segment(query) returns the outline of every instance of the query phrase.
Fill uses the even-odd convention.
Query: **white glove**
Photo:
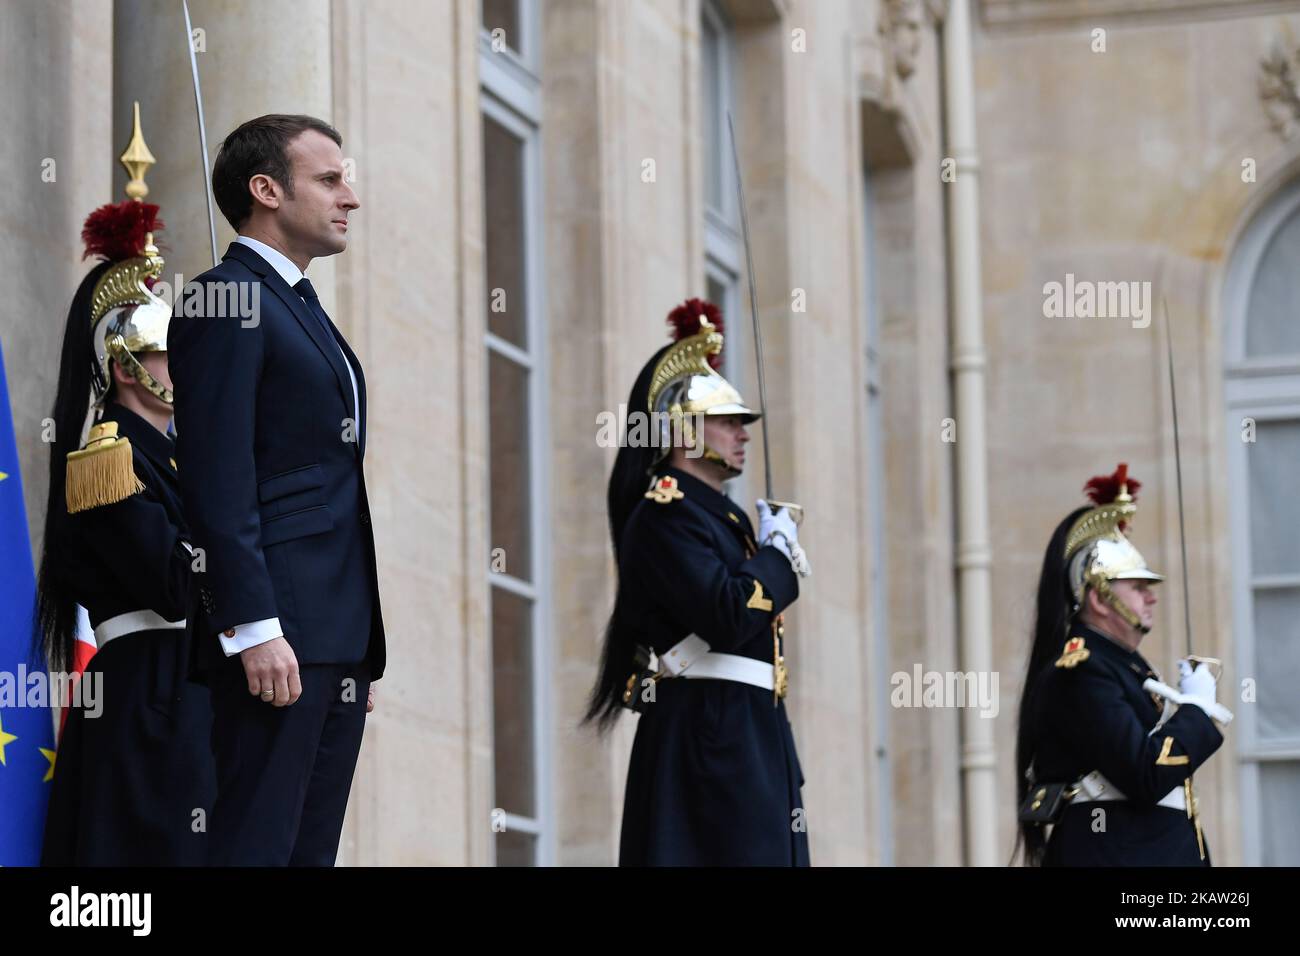
[[[1216,697],[1216,689],[1217,681],[1208,664],[1200,663],[1193,669],[1191,662],[1185,659],[1178,662],[1180,677],[1180,691],[1188,703],[1198,706],[1212,718],[1225,722],[1223,714],[1227,712],[1227,720],[1231,720],[1231,713],[1217,704]]]
[[[1199,704],[1213,706],[1216,701],[1216,680],[1207,664],[1201,663],[1194,669],[1189,661],[1181,659],[1178,663],[1180,675],[1179,690],[1191,701]]]
[[[811,572],[807,557],[799,544],[797,527],[788,509],[782,508],[773,513],[766,500],[758,499],[755,504],[759,517],[759,540],[762,545],[771,545],[781,551],[790,562],[792,567],[800,576],[807,577]]]
[[[1184,693],[1149,677],[1144,681],[1143,688],[1151,693],[1180,705],[1191,705],[1200,707],[1211,718],[1225,725],[1233,720],[1232,712],[1214,700],[1213,689],[1207,698],[1198,694],[1204,688],[1197,688],[1197,693]],[[1186,672],[1195,682],[1203,679],[1192,673],[1189,666]],[[1180,661],[1180,670],[1184,669]]]

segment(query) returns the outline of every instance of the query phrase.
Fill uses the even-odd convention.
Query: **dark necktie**
[[[350,377],[353,374],[347,357],[332,330],[330,321],[320,304],[318,297],[308,278],[304,277],[292,286],[304,300],[310,311],[317,319],[329,340],[335,344],[345,365],[348,369]],[[356,386],[352,384],[355,391]]]
[[[318,296],[308,278],[304,277],[293,286],[294,290],[302,297],[308,306],[309,310],[316,318],[330,340],[334,342],[334,335],[331,329],[329,320],[319,302]]]

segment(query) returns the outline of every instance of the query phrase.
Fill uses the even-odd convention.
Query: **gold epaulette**
[[[677,478],[670,476],[655,479],[650,489],[644,494],[645,498],[660,504],[667,504],[685,497],[684,493],[678,487]]]
[[[1089,658],[1091,651],[1086,648],[1084,638],[1079,636],[1073,636],[1065,644],[1062,655],[1055,663],[1056,668],[1071,669]]]
[[[134,473],[132,452],[129,438],[117,436],[118,422],[108,421],[94,425],[91,429],[84,449],[67,454],[66,501],[68,513],[75,513],[96,507],[115,503],[143,490],[144,486]]]

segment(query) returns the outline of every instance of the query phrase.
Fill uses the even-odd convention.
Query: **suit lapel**
[[[299,294],[286,283],[276,270],[251,248],[240,243],[231,243],[225,258],[234,258],[247,266],[261,278],[263,286],[271,290],[285,305],[319,350],[333,371],[346,407],[351,407],[351,380],[338,344],[344,340],[339,335],[336,342],[329,340],[329,334]],[[358,397],[362,405],[360,417],[365,422],[359,364],[349,355],[358,376]],[[359,455],[362,451],[363,436],[358,435]]]
[[[336,337],[354,371],[357,385],[358,417],[358,444],[359,454],[364,458],[366,439],[366,432],[368,428],[367,405],[367,398],[364,375],[358,358],[348,344],[345,338],[341,334]]]

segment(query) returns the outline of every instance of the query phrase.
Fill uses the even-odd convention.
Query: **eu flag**
[[[44,821],[53,768],[54,749],[52,717],[44,689],[30,694],[37,680],[44,681],[44,666],[33,661],[32,645],[35,580],[3,356],[0,347],[0,866],[39,865]]]

